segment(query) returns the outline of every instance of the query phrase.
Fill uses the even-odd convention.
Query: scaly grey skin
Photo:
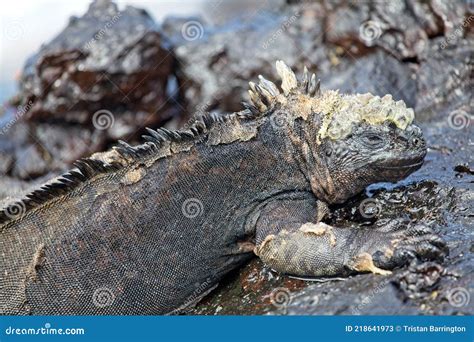
[[[6,208],[0,214],[0,314],[164,314],[175,313],[194,304],[215,287],[223,276],[249,259],[255,252],[266,264],[283,273],[310,276],[345,274],[368,271],[383,274],[415,257],[431,259],[442,257],[446,252],[445,243],[425,226],[347,229],[331,227],[321,222],[327,212],[328,204],[341,203],[375,182],[400,180],[421,166],[426,150],[420,129],[412,124],[413,112],[389,97],[377,98],[370,95],[343,96],[331,91],[321,92],[315,78],[305,73],[301,82],[283,62],[277,62],[277,69],[282,79],[283,93],[271,82],[261,78],[259,84],[250,84],[250,103],[244,111],[220,117],[209,115],[203,116],[183,131],[151,130],[145,144],[135,147],[122,143],[114,151],[76,162],[77,168]]]

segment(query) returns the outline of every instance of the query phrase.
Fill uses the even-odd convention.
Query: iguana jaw
[[[396,182],[401,180],[407,177],[407,176],[421,168],[424,163],[424,158],[426,154],[426,150],[421,150],[421,151],[413,153],[408,156],[407,157],[393,160],[389,160],[382,163],[379,163],[374,166],[374,169],[379,172],[380,177],[387,182]]]

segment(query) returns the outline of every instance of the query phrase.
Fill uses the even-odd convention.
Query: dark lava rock
[[[474,50],[473,39],[462,39],[456,43],[450,43],[444,38],[436,38],[429,42],[426,48],[420,56],[420,64],[415,66],[416,70],[416,85],[418,94],[416,104],[414,108],[419,120],[432,120],[435,118],[446,118],[452,111],[459,110],[467,114],[459,114],[468,118],[468,114],[474,105],[474,101],[472,95],[472,84],[474,65]],[[456,125],[453,119],[452,125]],[[474,24],[474,16],[472,20]]]
[[[355,59],[349,58],[341,59],[340,64],[329,71],[319,75],[324,88],[331,89],[338,89],[344,93],[371,93],[375,95],[382,96],[386,94],[391,94],[395,100],[402,100],[410,107],[415,107],[416,87],[416,82],[413,76],[413,68],[411,63],[402,63],[382,50],[378,50],[374,53]]]
[[[470,175],[474,175],[474,169],[469,168],[469,166],[467,165],[456,165],[453,170],[459,173],[465,173]]]
[[[308,63],[308,56],[314,60],[323,56],[325,50],[322,44],[322,28],[320,18],[323,13],[321,5],[316,3],[298,7],[291,6],[280,11],[259,11],[250,18],[242,18],[222,26],[212,26],[197,18],[180,19],[172,18],[164,22],[163,26],[173,42],[182,74],[182,86],[190,111],[200,113],[216,109],[223,112],[232,112],[242,109],[241,101],[248,88],[248,82],[257,78],[258,73],[264,75],[268,78],[276,78],[274,67],[275,61],[280,59],[302,71],[303,64],[315,65],[319,63]],[[319,45],[321,49],[314,49]]]
[[[468,61],[473,49],[465,45],[462,38],[467,27],[464,6],[459,2],[437,1],[428,2],[399,0],[387,2],[325,1],[316,3],[292,1],[287,6],[277,6],[276,10],[263,9],[250,16],[222,25],[212,25],[197,17],[183,18],[168,18],[163,24],[163,29],[173,43],[180,68],[180,82],[190,112],[199,114],[208,111],[230,112],[240,110],[242,96],[248,88],[248,80],[254,80],[259,73],[270,79],[277,79],[273,65],[276,60],[282,59],[297,72],[301,72],[304,65],[312,67],[322,81],[323,87],[336,88],[346,92],[371,92],[378,95],[391,94],[397,99],[404,100],[409,106],[422,108],[428,104],[423,102],[426,96],[415,99],[417,91],[436,93],[443,90],[433,88],[433,83],[444,84],[432,78],[458,81],[449,83],[447,91],[461,84],[466,86],[470,68]],[[430,51],[449,39],[451,47],[438,52]],[[443,67],[448,69],[454,72],[440,72]],[[455,40],[449,35],[458,35],[462,35]],[[455,56],[451,61],[445,54]]]
[[[74,161],[106,148],[106,137],[101,130],[91,129],[77,125],[67,125],[58,122],[48,123],[39,123],[25,122],[21,120],[15,121],[14,109],[8,108],[4,117],[9,117],[14,123],[10,126],[4,126],[5,130],[0,135],[0,177],[8,176],[23,180],[32,180],[50,173],[57,174],[69,169]]]
[[[106,0],[99,0],[92,3],[86,13],[81,17],[72,17],[64,30],[50,42],[42,46],[38,53],[28,59],[22,77],[20,86],[25,103],[31,100],[33,104],[24,117],[29,120],[58,120],[92,125],[92,117],[96,111],[104,109],[112,113],[117,121],[124,115],[133,116],[138,112],[147,113],[151,118],[147,121],[157,124],[169,118],[171,114],[167,105],[169,80],[173,78],[174,57],[156,24],[146,11],[128,6],[123,11],[119,11],[116,4]]]
[[[451,34],[453,28],[462,24],[462,19],[465,13],[464,5],[459,1],[440,1],[436,0],[429,2],[396,0],[387,2],[381,1],[368,2],[346,1],[325,1],[328,14],[325,28],[327,33],[327,41],[344,47],[355,54],[362,53],[371,47],[376,46],[381,47],[400,60],[415,59],[424,50],[429,38],[445,34]]]
[[[20,84],[20,95],[0,115],[0,174],[26,180],[37,178],[50,172],[57,174],[71,167],[73,161],[109,147],[119,139],[135,142],[146,126],[155,128],[164,124],[173,117],[182,114],[182,109],[175,101],[178,93],[175,73],[175,59],[169,44],[153,20],[146,11],[129,6],[119,12],[117,5],[107,0],[97,0],[91,4],[87,12],[80,18],[72,17],[67,26],[57,37],[45,45],[26,62]]]
[[[437,286],[444,272],[444,268],[439,264],[432,262],[427,262],[420,265],[413,264],[405,271],[397,275],[397,283],[400,290],[407,298],[414,299],[414,298],[418,299],[430,294]]]

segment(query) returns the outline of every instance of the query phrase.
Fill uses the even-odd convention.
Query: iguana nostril
[[[422,145],[422,140],[419,138],[417,137],[415,137],[411,139],[411,144],[416,147],[418,147]]]

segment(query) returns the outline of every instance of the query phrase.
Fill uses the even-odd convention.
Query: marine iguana
[[[5,314],[162,314],[175,313],[194,304],[213,288],[225,274],[246,262],[254,253],[276,271],[297,276],[328,276],[364,272],[384,274],[416,257],[430,259],[442,257],[447,253],[446,245],[428,226],[416,225],[406,227],[364,228],[357,229],[332,227],[322,222],[330,204],[342,203],[374,182],[397,182],[421,167],[427,149],[420,129],[412,123],[415,114],[401,101],[395,102],[389,94],[381,98],[369,94],[343,95],[336,91],[321,91],[319,81],[305,69],[300,81],[284,62],[278,61],[275,67],[282,80],[281,90],[273,83],[260,76],[259,84],[250,83],[250,102],[245,104],[245,110],[224,116],[205,114],[180,131],[149,129],[144,144],[134,147],[122,142],[101,160],[92,158],[79,160],[74,169],[0,211],[0,313]]]

